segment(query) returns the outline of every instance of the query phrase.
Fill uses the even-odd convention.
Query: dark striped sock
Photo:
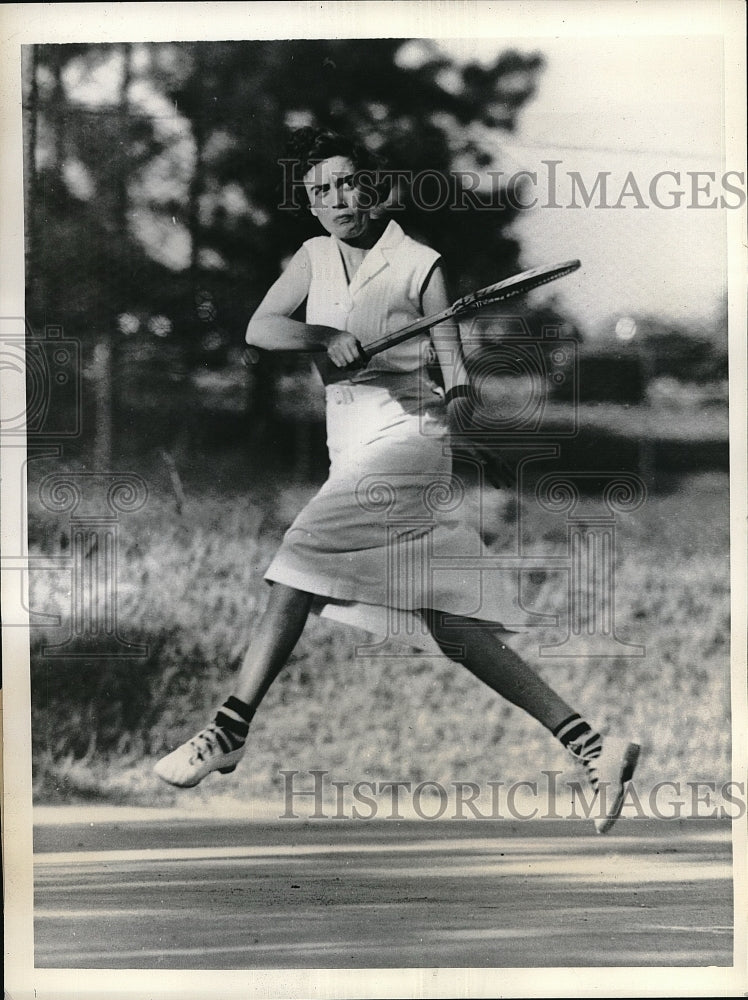
[[[242,701],[234,696],[230,696],[225,702],[223,707],[227,708],[239,716],[242,720],[248,724],[252,721],[255,711],[249,704]]]
[[[216,737],[224,753],[228,753],[243,746],[248,733],[249,724],[254,714],[253,710],[245,703],[231,695],[216,714],[214,722],[218,729]]]
[[[602,739],[599,733],[594,730],[577,714],[573,714],[561,723],[553,730],[553,734],[571,754],[586,766],[599,756],[602,750]]]

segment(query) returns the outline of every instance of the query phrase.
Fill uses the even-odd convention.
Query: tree
[[[499,54],[492,65],[458,65],[431,42],[402,39],[322,40],[153,43],[133,46],[37,46],[26,98],[33,126],[34,202],[30,207],[29,314],[33,321],[65,323],[84,339],[117,329],[118,316],[131,313],[144,329],[150,316],[165,317],[188,367],[224,355],[228,347],[239,344],[249,315],[290,254],[315,228],[308,213],[282,210],[279,162],[289,125],[324,122],[359,135],[384,161],[418,179],[420,199],[405,195],[400,216],[410,230],[441,249],[456,293],[516,271],[519,245],[505,233],[516,214],[501,189],[481,193],[454,167],[483,169],[496,158],[498,129],[511,130],[524,103],[532,96],[543,59],[514,52]],[[432,210],[418,208],[417,200],[431,202]]]

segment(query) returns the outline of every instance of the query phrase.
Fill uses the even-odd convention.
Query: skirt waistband
[[[444,400],[444,391],[422,368],[414,371],[402,372],[378,372],[375,377],[365,381],[347,380],[326,386],[326,396],[328,403],[340,405],[349,405],[359,400],[386,394],[396,399],[403,398],[418,398],[432,405]]]

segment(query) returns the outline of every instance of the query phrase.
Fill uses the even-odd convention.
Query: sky
[[[537,38],[497,41],[486,39],[441,42],[455,57],[489,59],[506,47],[542,52],[546,62],[536,97],[523,109],[516,134],[495,137],[497,162],[508,174],[524,169],[536,172],[539,181],[530,183],[539,204],[524,214],[517,227],[526,266],[579,258],[583,269],[541,293],[555,296],[591,336],[608,337],[620,315],[654,314],[694,327],[713,324],[724,300],[726,268],[725,216],[731,209],[693,207],[724,195],[729,204],[739,205],[740,196],[722,188],[720,180],[730,164],[724,163],[723,64],[721,40],[716,37],[596,37],[586,38]],[[601,208],[599,192],[586,208],[577,184],[576,195],[569,175],[576,172],[589,192],[601,171],[607,171],[607,203],[621,208]],[[684,192],[679,208],[661,208],[650,199],[650,182],[661,170],[680,173],[680,183],[668,175],[655,184],[655,196],[663,206],[678,200],[671,193],[678,188]],[[547,160],[555,160],[556,184],[550,182]],[[694,182],[692,172],[713,171],[715,182],[701,176]],[[706,189],[694,195],[693,183]],[[543,207],[554,201],[560,208]],[[733,177],[729,182],[745,188]]]

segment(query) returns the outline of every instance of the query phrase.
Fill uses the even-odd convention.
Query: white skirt
[[[374,381],[327,386],[327,440],[330,457],[330,477],[290,526],[264,578],[317,595],[312,609],[319,614],[414,649],[436,650],[418,609],[431,609],[471,618],[509,630],[525,629],[531,616],[520,607],[518,571],[480,567],[488,555],[468,512],[468,496],[463,482],[453,475],[443,392],[421,372],[383,374]]]

